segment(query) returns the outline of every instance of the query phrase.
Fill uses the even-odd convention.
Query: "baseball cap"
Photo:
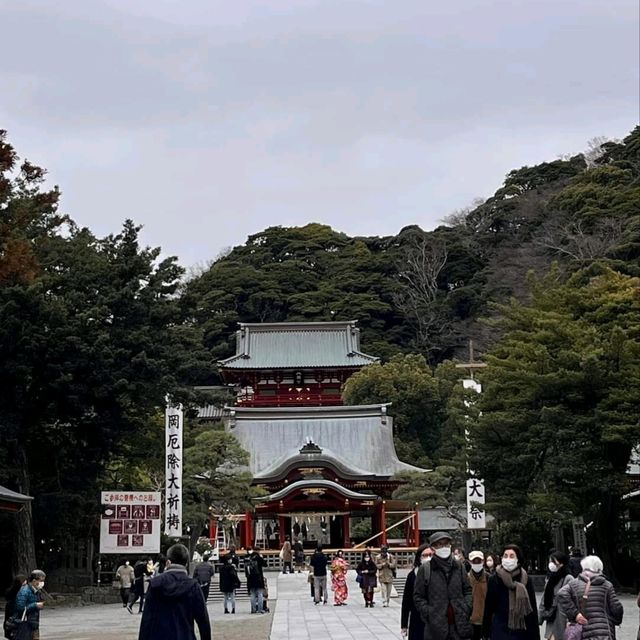
[[[484,555],[482,551],[478,550],[475,550],[470,552],[468,557],[469,561],[473,561],[475,559],[480,559],[484,560]]]

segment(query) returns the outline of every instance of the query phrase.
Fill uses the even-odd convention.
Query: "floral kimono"
[[[330,567],[331,575],[331,583],[334,594],[334,606],[340,606],[344,604],[348,596],[348,589],[346,581],[346,577],[348,568],[348,564],[344,558],[340,556],[336,556],[333,560]]]

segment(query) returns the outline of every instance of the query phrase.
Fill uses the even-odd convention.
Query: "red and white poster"
[[[160,514],[161,492],[121,491],[106,491],[101,493],[101,501],[102,507],[100,531],[100,554],[124,554],[159,553],[161,525]]]

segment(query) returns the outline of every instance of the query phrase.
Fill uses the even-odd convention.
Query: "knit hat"
[[[478,550],[475,550],[470,552],[468,557],[469,561],[473,561],[475,559],[479,559],[484,560],[484,555],[482,551]]]

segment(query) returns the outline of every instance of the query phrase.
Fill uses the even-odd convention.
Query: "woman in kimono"
[[[346,605],[346,601],[348,596],[348,589],[346,579],[348,568],[348,564],[344,558],[342,549],[336,552],[330,567],[331,575],[331,584],[334,595],[334,606],[341,606]]]

